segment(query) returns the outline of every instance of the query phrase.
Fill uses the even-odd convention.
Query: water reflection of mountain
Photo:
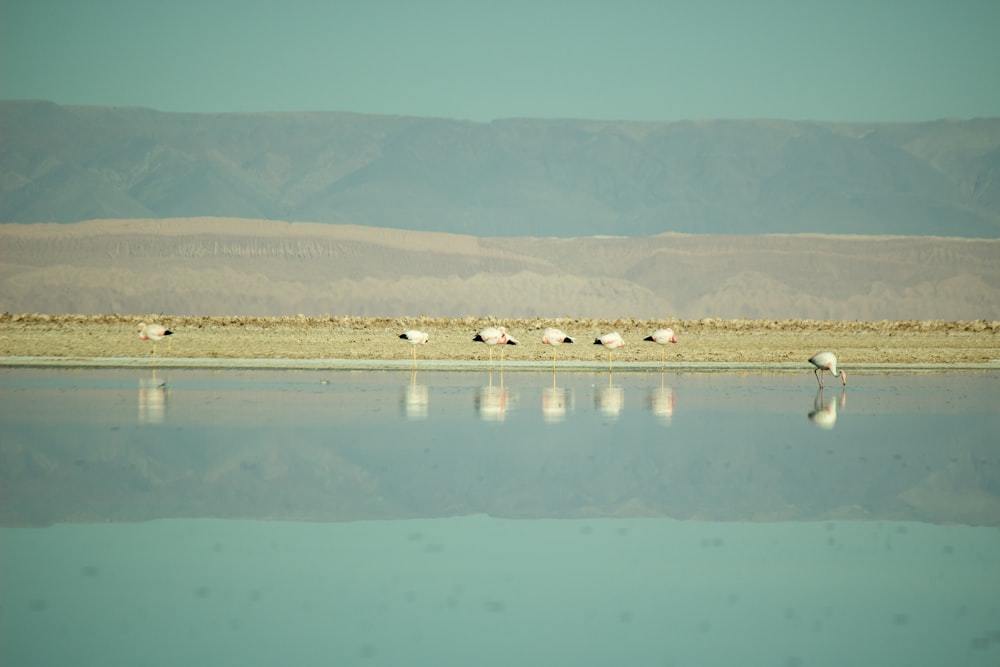
[[[880,391],[871,377],[852,391],[852,413],[831,431],[818,430],[802,415],[811,405],[824,409],[843,392],[818,398],[790,377],[780,391],[774,378],[742,378],[734,390],[731,377],[693,376],[617,375],[609,393],[608,375],[544,377],[514,374],[507,389],[501,376],[406,374],[253,373],[173,373],[165,384],[147,371],[138,377],[131,371],[18,378],[9,372],[0,390],[0,524],[39,525],[70,521],[138,521],[166,517],[220,517],[331,521],[487,514],[508,517],[658,516],[731,521],[834,520],[904,520],[1000,525],[1000,458],[991,390],[995,375],[928,379],[887,376]]]
[[[447,516],[480,513],[509,517],[660,516],[732,521],[824,520],[910,520],[1000,525],[1000,464],[995,446],[979,441],[924,445],[793,446],[786,442],[765,443],[619,440],[611,444],[594,438],[552,442],[525,437],[485,442],[458,436],[418,440],[400,430],[398,441],[371,441],[354,432],[310,432],[291,439],[272,429],[217,430],[210,434],[216,441],[190,443],[168,431],[117,429],[107,433],[103,443],[82,445],[73,428],[65,427],[58,443],[5,438],[0,448],[0,521],[5,525],[39,525],[70,521],[138,521],[166,517],[193,516],[330,521]]]

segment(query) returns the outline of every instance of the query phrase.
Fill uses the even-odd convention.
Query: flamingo
[[[416,365],[416,345],[425,345],[428,341],[429,337],[427,333],[417,330],[408,330],[398,336],[400,337],[398,338],[406,340],[413,345],[412,351],[413,353],[413,364]]]
[[[661,345],[661,365],[665,363],[665,347],[668,343],[672,343],[676,344],[678,342],[674,331],[670,328],[660,329],[655,331],[649,336],[644,339],[644,341],[650,341]]]
[[[555,368],[556,358],[556,347],[563,343],[575,343],[574,339],[568,336],[559,329],[550,327],[543,330],[542,343],[552,346],[553,350],[553,368]]]
[[[613,332],[602,335],[593,342],[603,346],[609,351],[609,371],[611,370],[612,364],[612,350],[623,347],[625,343],[621,336],[617,332]]]
[[[827,351],[818,353],[808,360],[815,368],[814,373],[818,381],[819,387],[824,387],[823,375],[825,371],[829,370],[832,375],[838,376],[837,365],[837,358],[834,353]],[[843,385],[846,386],[846,374],[842,369],[838,374],[842,380]]]
[[[492,347],[495,345],[516,345],[520,343],[516,340],[508,335],[505,327],[488,327],[477,333],[473,340],[475,342],[483,342],[488,346],[490,365],[492,368]],[[503,355],[504,349],[501,347],[501,365],[503,360]]]
[[[165,337],[172,335],[174,332],[167,330],[164,326],[157,324],[147,324],[143,321],[138,325],[139,339],[144,341],[148,340],[152,341],[152,353],[155,358],[156,355],[156,344]],[[168,352],[169,350],[169,340],[168,342]]]

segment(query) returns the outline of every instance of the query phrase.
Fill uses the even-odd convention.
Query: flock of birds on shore
[[[823,375],[827,371],[840,378],[846,387],[846,373],[841,369],[838,374],[836,355],[831,352],[820,352],[808,360],[814,367],[814,373],[820,387],[824,387]],[[488,327],[478,332],[472,341],[485,343],[488,347],[490,363],[493,359],[492,350],[493,346],[516,345],[520,343],[508,334],[504,326]],[[556,360],[556,348],[563,343],[576,343],[574,339],[559,329],[550,327],[543,331],[541,342],[553,348],[553,367]],[[642,340],[661,344],[661,363],[665,363],[665,347],[669,344],[676,344],[678,340],[673,330],[669,328],[657,330]],[[618,332],[611,332],[595,338],[594,345],[601,345],[609,351],[609,369],[611,368],[613,351],[624,346],[626,342]],[[415,363],[416,357],[416,346],[426,344],[429,339],[428,333],[418,330],[408,330],[398,336],[414,345],[413,356]],[[501,346],[501,363],[504,349]]]
[[[846,387],[846,372],[837,369],[837,358],[833,352],[819,352],[808,360],[814,367],[814,372],[820,388],[824,387],[823,377],[826,372],[841,378],[842,382]],[[484,328],[475,335],[472,342],[482,342],[488,346],[490,365],[493,361],[493,346],[519,345],[519,342],[508,334],[504,326]],[[140,340],[152,342],[154,358],[156,354],[156,344],[174,333],[161,325],[140,323],[138,329]],[[543,331],[541,342],[553,348],[553,367],[556,361],[556,348],[563,343],[575,343],[574,339],[558,329],[549,327]],[[665,345],[676,344],[678,340],[673,330],[669,328],[657,330],[642,340],[662,345],[661,352],[661,363],[665,363]],[[601,345],[609,351],[609,369],[611,368],[613,351],[624,346],[626,342],[618,332],[611,332],[595,338],[594,345]],[[413,345],[413,360],[416,364],[416,347],[428,343],[429,335],[425,332],[413,329],[400,334],[399,338],[405,340]],[[503,360],[504,347],[501,347],[501,364]]]

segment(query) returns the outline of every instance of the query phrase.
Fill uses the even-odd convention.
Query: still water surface
[[[994,665],[1000,663],[1000,390],[1000,373],[854,374],[847,389],[831,384],[820,393],[811,374],[402,372],[4,369],[0,374],[0,664],[204,665],[612,665]]]

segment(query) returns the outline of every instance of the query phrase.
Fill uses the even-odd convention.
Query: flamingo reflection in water
[[[508,405],[508,395],[503,383],[503,372],[499,373],[499,386],[493,386],[493,373],[491,368],[489,375],[489,385],[480,388],[475,397],[475,407],[482,421],[504,422]]]
[[[557,423],[563,421],[567,412],[568,402],[567,390],[563,388],[558,387],[556,381],[556,374],[553,370],[553,382],[551,387],[544,387],[542,390],[542,408],[543,418],[546,423]]]
[[[833,429],[838,417],[838,400],[836,396],[832,397],[827,400],[824,399],[824,388],[820,386],[814,399],[813,409],[808,415],[809,419],[818,427],[827,430]],[[842,410],[846,405],[846,389],[842,389],[839,399],[839,406]]]
[[[673,388],[669,386],[665,386],[663,373],[661,373],[661,382],[659,387],[651,389],[649,397],[651,412],[665,425],[671,425],[676,402],[675,394]]]
[[[156,424],[163,423],[166,417],[167,387],[166,381],[158,377],[155,368],[150,378],[143,377],[139,379],[138,406],[138,424]]]
[[[427,386],[417,384],[417,374],[415,369],[411,373],[410,383],[405,388],[403,398],[404,413],[407,419],[415,420],[424,419],[428,416],[429,408],[429,390]]]
[[[609,371],[609,381],[606,387],[597,387],[595,393],[595,405],[602,415],[616,419],[620,414],[624,406],[624,390],[622,386],[613,386],[613,375]]]

